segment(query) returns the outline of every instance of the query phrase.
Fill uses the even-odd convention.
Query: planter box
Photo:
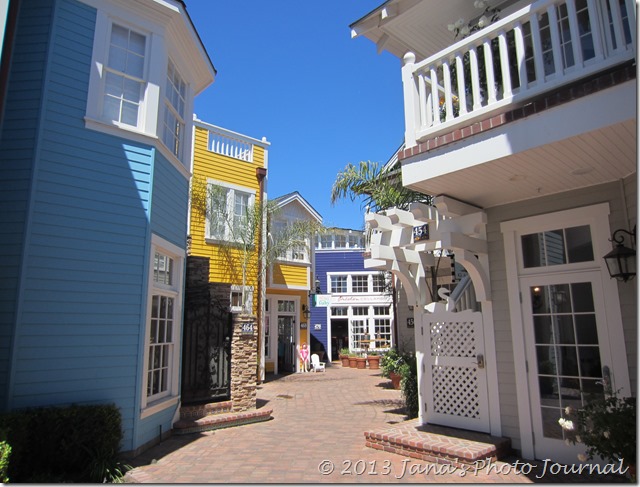
[[[352,368],[356,368],[357,366],[357,358],[355,357],[349,357],[349,367]]]
[[[379,369],[380,356],[369,356],[367,359],[369,364],[369,368],[375,370]]]
[[[342,367],[349,367],[349,356],[347,355],[340,355],[340,359],[341,361]]]
[[[356,360],[356,368],[359,369],[366,369],[366,358],[364,357],[357,357]]]
[[[390,374],[390,378],[392,382],[393,386],[394,389],[399,390],[400,388],[400,384],[402,377],[401,375],[393,372],[391,373]]]

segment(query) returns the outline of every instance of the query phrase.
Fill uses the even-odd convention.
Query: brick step
[[[364,432],[366,447],[398,454],[425,461],[450,464],[461,467],[483,461],[497,461],[512,454],[510,439],[492,436],[487,434],[433,425],[421,425],[418,420],[410,420],[379,431]]]
[[[182,419],[173,424],[173,433],[177,435],[194,433],[244,425],[265,421],[272,419],[272,410],[263,408],[247,411],[222,413],[209,415],[201,418],[191,419]]]
[[[202,418],[211,415],[227,413],[231,412],[233,408],[233,402],[229,400],[220,402],[195,405],[180,406],[180,420],[192,420]]]

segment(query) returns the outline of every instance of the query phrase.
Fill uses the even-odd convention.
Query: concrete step
[[[475,462],[494,462],[512,454],[510,439],[492,436],[487,434],[434,425],[421,425],[419,421],[414,419],[394,425],[388,428],[376,431],[369,431],[364,433],[366,446],[372,448],[398,454],[425,461],[450,464],[460,467],[477,464]]]

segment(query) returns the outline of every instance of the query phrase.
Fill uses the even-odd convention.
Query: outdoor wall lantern
[[[636,230],[636,225],[631,232],[624,229],[619,229],[613,232],[612,237],[610,241],[617,244],[612,251],[605,255],[604,258],[611,278],[616,278],[617,280],[625,282],[636,277],[636,252],[635,248]],[[622,234],[626,234],[630,237],[632,248],[624,247],[625,235]]]
[[[316,278],[315,283],[315,292],[314,292],[310,290],[309,293],[309,297],[311,305],[315,307],[316,301],[316,296],[317,294],[321,294],[320,284],[320,280]]]
[[[302,312],[305,318],[308,319],[311,313],[309,308],[306,304],[302,304]]]

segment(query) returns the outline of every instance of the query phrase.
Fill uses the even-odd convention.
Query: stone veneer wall
[[[231,399],[233,403],[233,412],[244,411],[256,408],[257,388],[257,379],[256,372],[258,339],[256,321],[256,316],[243,314],[233,314],[233,329],[231,349]]]

